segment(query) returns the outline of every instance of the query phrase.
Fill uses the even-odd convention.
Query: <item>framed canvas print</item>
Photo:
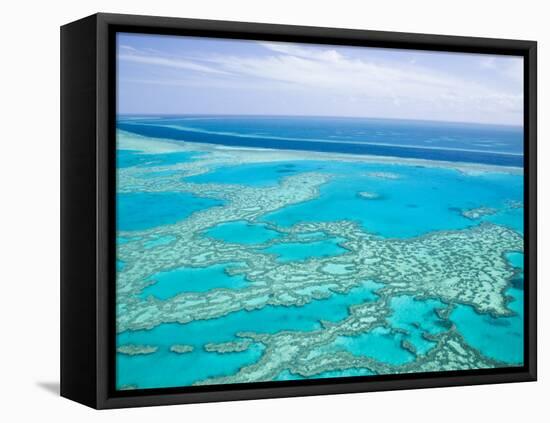
[[[105,14],[99,14],[63,26],[61,32],[62,164],[61,395],[96,408],[106,408],[536,380],[536,42]]]

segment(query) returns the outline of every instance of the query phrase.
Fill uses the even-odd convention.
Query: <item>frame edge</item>
[[[61,186],[61,229],[60,332],[60,395],[91,407],[96,407],[96,351],[97,335],[96,322],[97,312],[95,299],[96,295],[96,235],[96,186],[95,182],[96,168],[95,126],[96,118],[96,63],[95,52],[96,16],[92,15],[61,27],[60,41],[61,55],[61,82],[60,86],[61,106],[60,114]]]
[[[253,388],[241,390],[194,393],[163,394],[117,397],[110,397],[108,383],[108,364],[109,342],[107,338],[109,313],[109,279],[107,250],[108,232],[108,176],[107,166],[109,154],[108,145],[110,136],[108,110],[110,96],[108,74],[111,65],[108,60],[109,44],[109,27],[118,25],[143,26],[154,28],[187,28],[196,29],[215,28],[230,32],[237,31],[242,33],[287,35],[294,32],[297,36],[314,37],[323,31],[323,36],[342,39],[355,38],[378,40],[390,38],[394,42],[410,37],[420,38],[426,50],[437,43],[442,50],[464,46],[475,48],[485,46],[491,49],[511,48],[517,51],[523,51],[529,62],[529,152],[531,163],[529,178],[530,204],[530,228],[534,228],[530,240],[535,246],[530,250],[536,252],[536,41],[513,40],[361,30],[311,27],[273,24],[236,22],[100,13],[94,16],[97,22],[97,174],[98,206],[97,227],[97,354],[97,402],[92,406],[98,409],[242,400],[320,395],[439,387],[533,381],[537,380],[536,359],[536,255],[529,255],[530,277],[528,282],[533,287],[529,295],[530,313],[535,317],[530,319],[529,340],[532,347],[529,351],[529,368],[525,371],[509,374],[459,376],[443,379],[436,376],[422,379],[399,381],[353,382],[335,384],[271,388]]]

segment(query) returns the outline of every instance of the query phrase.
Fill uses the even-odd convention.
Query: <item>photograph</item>
[[[116,391],[347,378],[363,381],[384,376],[520,368],[524,367],[524,56],[508,55],[142,33],[116,32],[116,338]]]

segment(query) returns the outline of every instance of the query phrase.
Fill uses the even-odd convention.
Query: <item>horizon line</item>
[[[187,113],[183,114],[173,113],[121,113],[117,112],[116,117],[122,116],[157,117],[195,117],[193,116],[206,117],[281,117],[290,118],[294,117],[299,118],[331,118],[354,119],[369,119],[378,120],[401,121],[436,123],[463,124],[494,126],[500,126],[518,128],[524,128],[523,123],[517,124],[505,123],[483,122],[452,120],[423,119],[405,118],[382,117],[374,116],[350,116],[328,115],[301,115],[297,114],[293,115],[277,114],[257,114],[253,113],[237,114],[196,113]]]

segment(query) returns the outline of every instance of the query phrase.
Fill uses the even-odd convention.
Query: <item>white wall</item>
[[[541,421],[543,410],[548,411],[549,371],[542,353],[547,352],[549,317],[546,282],[549,275],[547,238],[550,230],[545,218],[549,215],[549,198],[543,186],[550,181],[549,122],[550,33],[545,2],[539,0],[507,1],[477,0],[443,1],[439,0],[365,1],[339,0],[329,2],[289,0],[211,0],[189,1],[152,0],[16,1],[3,2],[1,31],[2,61],[1,96],[2,108],[0,180],[2,185],[0,246],[2,250],[0,274],[3,288],[0,303],[1,322],[0,373],[1,407],[0,418],[6,422],[36,419],[64,419],[85,422],[101,418],[105,421],[167,421],[174,419],[189,421],[295,422],[300,420],[329,422],[350,420],[366,422],[397,421],[449,422],[480,421]],[[339,27],[539,40],[539,154],[540,171],[539,272],[540,382],[532,383],[286,399],[96,412],[52,394],[58,380],[59,226],[59,25],[98,11]]]

